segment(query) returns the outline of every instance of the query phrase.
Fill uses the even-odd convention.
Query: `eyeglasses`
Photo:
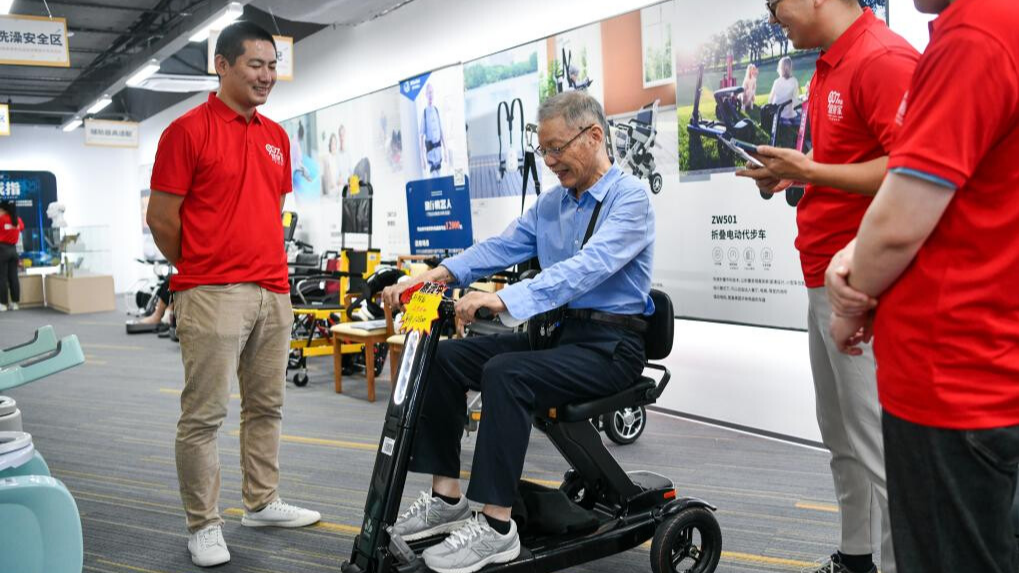
[[[557,157],[561,156],[565,151],[567,147],[596,124],[591,124],[580,131],[579,133],[564,144],[558,147],[551,147],[539,146],[534,150],[536,155],[540,157],[548,156]]]
[[[770,0],[766,0],[766,6],[770,13],[773,18],[777,18],[776,10],[778,5],[782,0],[776,0],[773,2]]]

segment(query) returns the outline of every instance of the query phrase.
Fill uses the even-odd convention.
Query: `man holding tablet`
[[[806,191],[797,208],[798,236],[796,240],[808,293],[809,349],[821,438],[832,454],[831,466],[841,517],[841,542],[837,551],[817,571],[841,573],[874,573],[872,526],[875,508],[882,513],[881,571],[895,573],[895,568],[887,510],[882,436],[873,355],[869,347],[856,357],[839,353],[829,334],[831,310],[824,288],[824,272],[833,256],[851,240],[884,175],[887,157],[897,129],[894,120],[918,59],[918,52],[855,0],[769,0],[769,10],[797,49],[821,48],[805,111],[813,139],[813,151],[807,155],[795,150],[761,146],[757,154],[764,167],[739,171],[737,175],[754,178],[762,192],[783,191],[793,180],[807,182]]]

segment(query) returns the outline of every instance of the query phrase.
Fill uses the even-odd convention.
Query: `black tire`
[[[647,417],[645,408],[641,406],[637,408],[626,408],[607,414],[603,415],[603,430],[610,440],[617,444],[626,445],[634,443],[644,431]]]
[[[295,373],[292,379],[295,386],[299,387],[303,387],[307,385],[309,381],[309,377],[305,374],[299,373]]]
[[[388,343],[376,343],[374,347],[374,376],[380,376],[384,368],[388,354]]]
[[[364,361],[363,354],[343,354],[341,360],[342,367],[341,368],[342,375],[347,376],[359,371]]]
[[[652,193],[657,194],[661,192],[663,184],[663,179],[661,175],[657,173],[652,173],[649,180]]]
[[[759,193],[762,199],[767,200],[773,199],[772,198],[774,194],[769,192],[763,191],[759,191]]]
[[[786,190],[786,201],[789,206],[796,208],[799,202],[802,198],[804,194],[805,190],[803,187],[791,187]]]
[[[656,530],[650,552],[651,568],[654,573],[712,573],[716,568],[720,559],[722,543],[721,531],[714,515],[710,510],[702,507],[686,508],[670,518]]]
[[[301,349],[292,349],[289,353],[288,358],[288,362],[287,369],[290,370],[298,369],[304,366],[304,357]]]

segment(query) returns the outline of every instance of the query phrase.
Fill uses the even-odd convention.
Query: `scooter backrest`
[[[648,328],[645,334],[645,347],[647,360],[660,360],[666,358],[671,353],[674,339],[674,309],[670,297],[665,292],[652,288],[650,295],[655,306],[655,311],[648,321]]]

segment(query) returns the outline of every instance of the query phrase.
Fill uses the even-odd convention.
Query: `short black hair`
[[[238,57],[245,53],[244,42],[250,40],[262,40],[270,42],[276,48],[273,36],[261,26],[249,21],[237,21],[224,28],[218,37],[215,48],[215,55],[222,55],[232,67]]]

